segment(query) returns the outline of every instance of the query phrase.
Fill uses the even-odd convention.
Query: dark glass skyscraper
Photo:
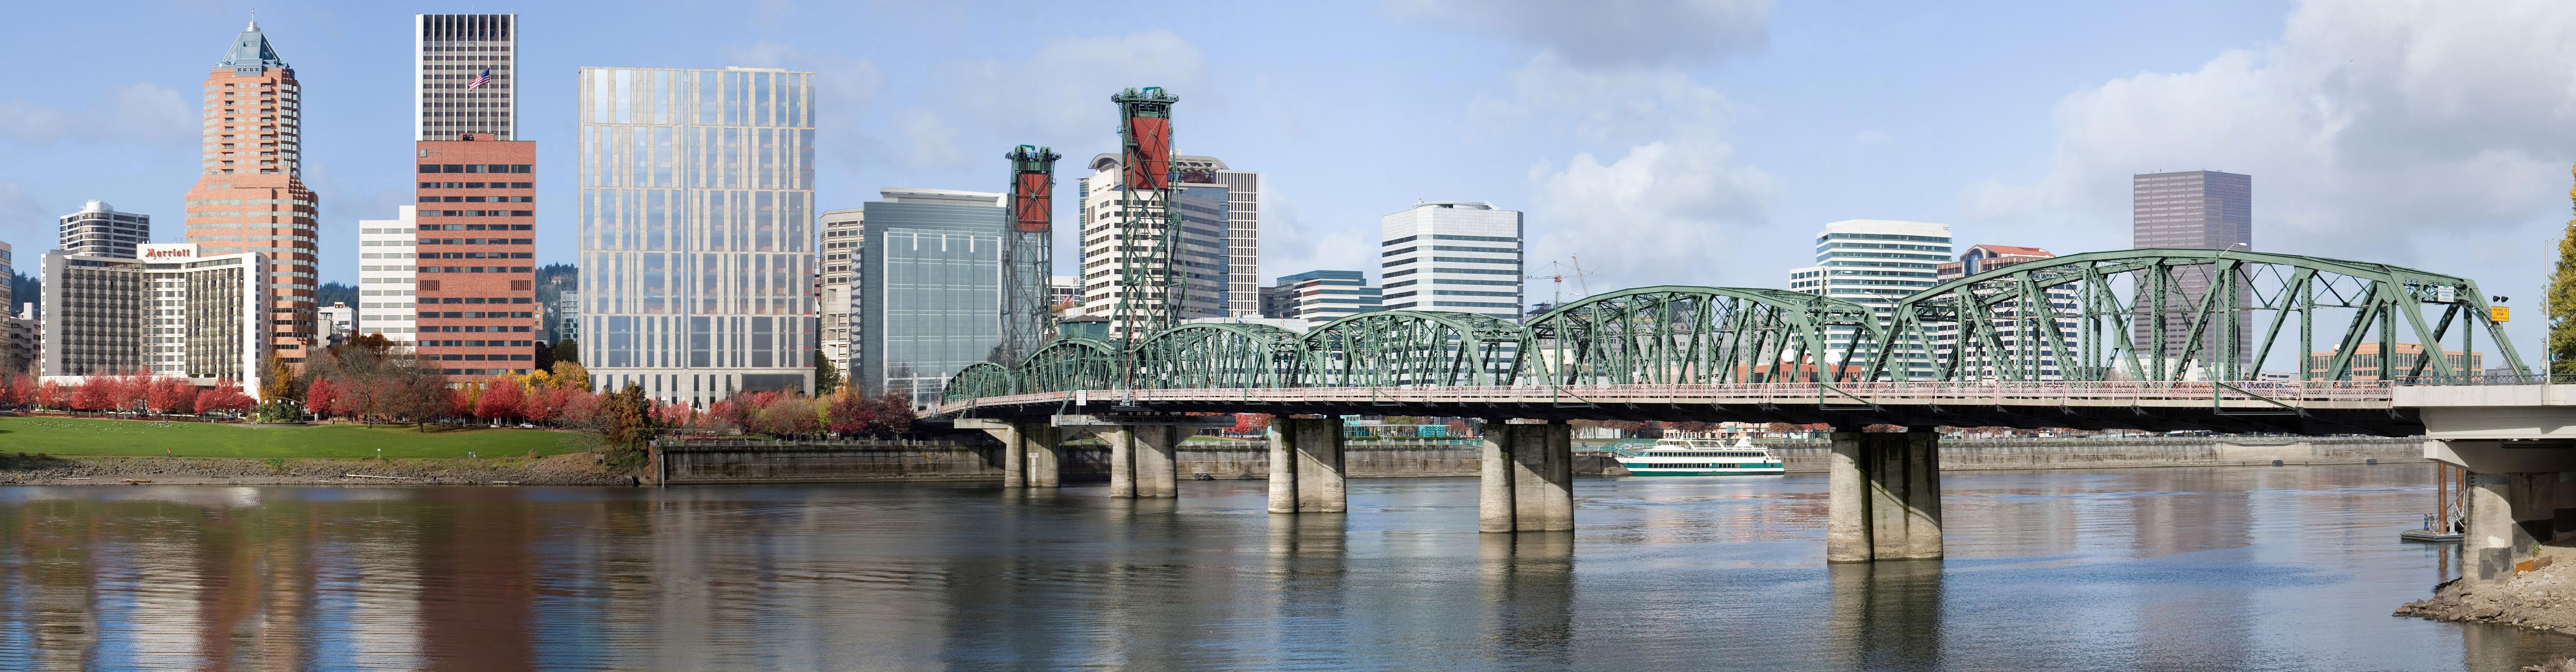
[[[2210,171],[2138,174],[2133,177],[2133,245],[2138,248],[2189,248],[2252,251],[2251,178],[2247,175]],[[2213,278],[2185,274],[2175,278],[2181,294],[2169,298],[2163,318],[2134,321],[2131,338],[2142,359],[2157,352],[2157,322],[2161,322],[2164,358],[2179,358],[2189,339],[2191,316]],[[2248,360],[2250,324],[2238,324],[2233,351],[2239,362]],[[2204,331],[2201,352],[2215,352],[2219,347],[2219,325],[2212,324]],[[2240,296],[2240,304],[2251,297]]]

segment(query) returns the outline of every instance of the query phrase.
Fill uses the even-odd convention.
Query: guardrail
[[[1323,400],[1383,403],[1654,403],[1692,400],[1721,400],[1714,403],[1805,403],[1861,405],[1963,403],[2015,405],[2075,404],[2096,406],[2111,402],[2170,404],[2200,401],[2214,406],[2262,409],[2316,402],[2383,403],[2394,401],[2392,381],[2092,382],[1931,382],[1682,384],[1551,386],[1538,385],[1151,389],[1037,393],[957,400],[940,406],[943,415],[982,406],[1066,403],[1079,396],[1093,402],[1212,402],[1279,403]]]

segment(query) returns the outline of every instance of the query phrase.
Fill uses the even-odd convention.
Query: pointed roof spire
[[[271,68],[286,69],[291,76],[293,70],[281,57],[259,29],[254,16],[245,29],[234,41],[224,58],[217,63],[217,67],[229,67],[239,71],[255,72]]]

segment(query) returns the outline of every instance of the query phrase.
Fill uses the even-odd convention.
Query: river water
[[[2431,505],[2426,465],[1945,473],[1948,561],[1830,567],[1821,561],[1825,505],[1822,476],[1579,480],[1576,534],[1477,535],[1474,480],[1352,480],[1348,516],[1270,516],[1261,481],[1184,482],[1180,501],[1112,502],[1098,484],[1022,493],[958,485],[849,485],[626,488],[89,486],[0,488],[0,669],[637,669],[1128,669],[2497,670],[2576,652],[2576,637],[2395,618],[2388,612],[2458,570],[2448,548],[2397,542]]]

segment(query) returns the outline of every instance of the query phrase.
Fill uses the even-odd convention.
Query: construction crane
[[[1522,276],[1522,280],[1550,279],[1552,283],[1552,298],[1548,304],[1551,308],[1562,304],[1562,285],[1567,277],[1575,278],[1578,284],[1579,298],[1589,295],[1587,278],[1601,275],[1595,272],[1586,272],[1580,266],[1579,257],[1570,256],[1571,263],[1566,263],[1551,261],[1542,268],[1551,270],[1542,273]]]

